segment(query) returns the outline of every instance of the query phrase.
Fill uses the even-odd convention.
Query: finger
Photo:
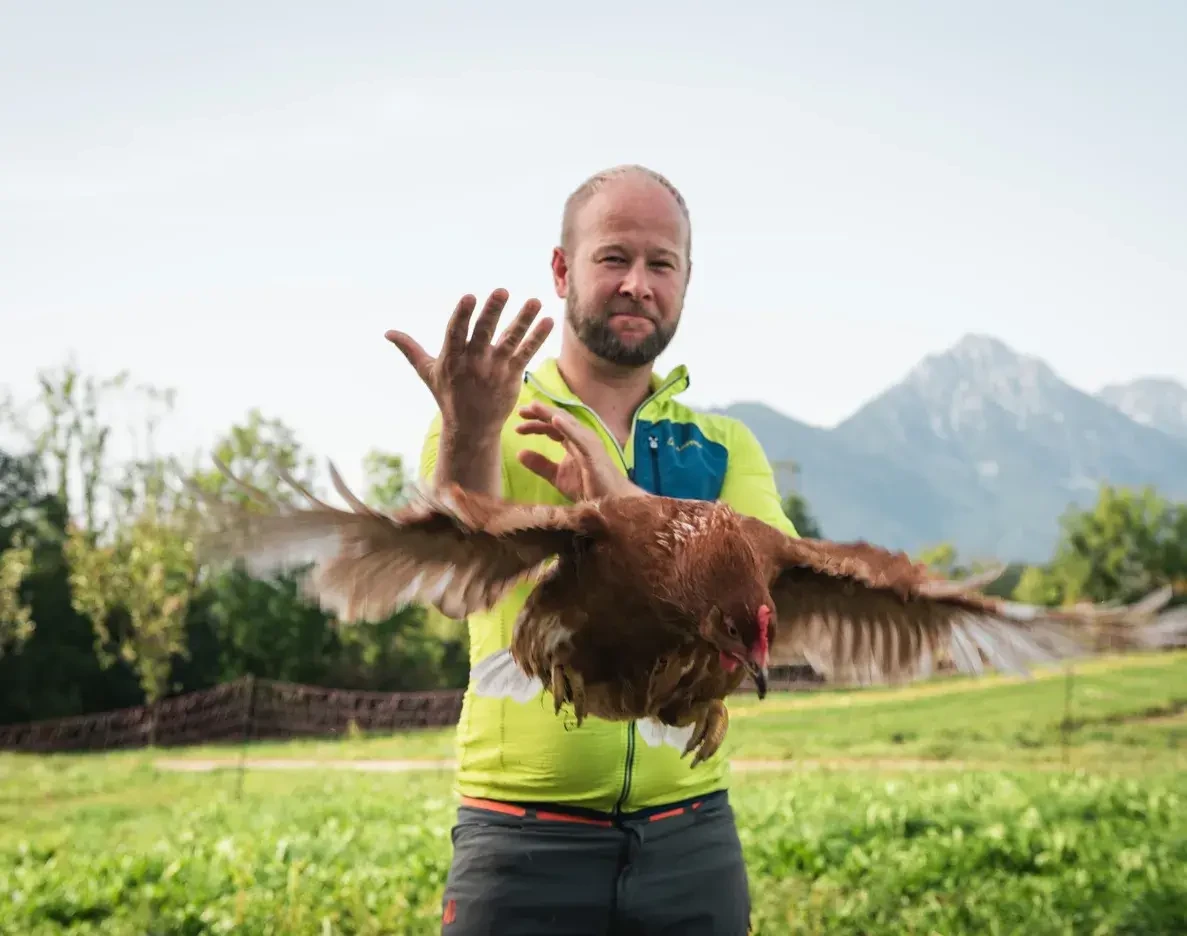
[[[521,464],[554,486],[556,485],[560,465],[539,453],[531,450],[521,450],[518,455]]]
[[[427,380],[427,376],[434,360],[411,336],[396,330],[390,330],[385,333],[385,338],[395,345],[402,353],[423,380]]]
[[[448,324],[442,354],[459,355],[464,353],[468,335],[470,319],[476,304],[476,297],[470,294],[466,294],[460,299],[453,312]]]
[[[522,406],[519,410],[519,415],[524,418],[545,421],[549,421],[561,410],[540,401],[534,401]]]
[[[509,327],[505,330],[496,346],[496,350],[509,355],[514,354],[526,334],[529,327],[542,307],[540,301],[533,298],[526,302]]]
[[[554,325],[553,318],[545,317],[538,322],[530,335],[519,347],[511,359],[517,368],[524,369],[546,340]]]
[[[526,421],[517,427],[517,431],[526,434],[542,434],[562,443],[571,443],[575,455],[579,453],[588,456],[592,447],[597,444],[596,435],[572,416],[565,412],[538,401],[534,401],[520,408],[519,413]]]
[[[562,443],[566,441],[566,436],[551,423],[546,421],[533,420],[516,425],[516,432],[523,435],[543,435],[555,441]]]
[[[476,350],[483,349],[488,346],[493,335],[500,315],[509,297],[507,290],[499,288],[493,291],[488,298],[481,313],[476,321],[470,343],[470,347]]]
[[[593,450],[593,446],[598,443],[596,435],[590,430],[578,423],[576,419],[566,412],[560,411],[551,414],[550,424],[564,436],[564,441],[571,443],[574,448],[584,456],[589,456]]]

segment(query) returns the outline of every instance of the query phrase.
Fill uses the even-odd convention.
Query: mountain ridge
[[[1096,394],[1099,398],[1140,424],[1150,426],[1177,437],[1187,439],[1187,387],[1170,378],[1151,376],[1105,386]]]
[[[1092,394],[1068,384],[1043,359],[1018,353],[995,336],[967,334],[947,349],[926,355],[895,382],[831,428],[813,426],[762,403],[742,400],[713,410],[739,419],[753,431],[776,467],[781,489],[794,485],[805,497],[828,538],[863,539],[915,553],[929,545],[950,540],[964,556],[1037,562],[1047,559],[1057,542],[1059,516],[1070,506],[1091,505],[1102,481],[1129,486],[1153,485],[1166,496],[1187,499],[1187,388],[1164,378],[1143,378]],[[789,460],[799,465],[795,478],[777,463]],[[1182,434],[1176,419],[1182,393]],[[1141,422],[1130,413],[1149,414]]]

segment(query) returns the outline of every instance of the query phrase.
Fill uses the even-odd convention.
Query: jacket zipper
[[[613,811],[615,815],[620,815],[629,793],[633,774],[633,768],[635,753],[635,742],[637,727],[636,723],[633,719],[628,725],[627,746],[624,768],[623,783]]]
[[[591,415],[611,441],[629,478],[634,481],[634,473],[626,462],[625,452],[613,434],[593,409],[579,401],[574,402],[561,400],[543,388],[532,374],[525,372],[525,379],[541,394],[559,406],[581,408]],[[633,719],[628,724],[627,746],[622,786],[613,811],[615,815],[620,814],[630,792],[635,754],[637,725]],[[646,406],[681,378],[677,377],[664,383],[641,403],[632,416],[629,438],[633,438],[638,415]],[[656,494],[660,494],[661,488],[658,467],[658,440],[652,434],[649,438]]]

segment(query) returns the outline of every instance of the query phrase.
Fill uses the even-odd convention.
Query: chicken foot
[[[680,757],[686,756],[696,748],[696,752],[690,766],[694,768],[700,763],[716,753],[724,739],[728,728],[728,712],[723,700],[711,700],[704,708],[696,721],[696,727]]]
[[[558,715],[565,701],[572,701],[577,727],[581,726],[587,714],[584,680],[575,669],[555,660],[551,668],[551,689],[554,701],[554,710]]]

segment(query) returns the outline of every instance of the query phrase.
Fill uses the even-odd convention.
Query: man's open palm
[[[480,436],[497,435],[514,408],[526,366],[542,345],[554,324],[550,318],[541,319],[528,336],[528,330],[542,306],[538,300],[530,298],[496,343],[492,341],[499,317],[508,299],[507,290],[497,289],[491,293],[469,336],[469,324],[477,300],[471,295],[462,296],[451,317],[439,356],[432,357],[410,336],[398,330],[389,330],[385,335],[404,355],[433,394],[441,411],[443,420],[455,430]]]

